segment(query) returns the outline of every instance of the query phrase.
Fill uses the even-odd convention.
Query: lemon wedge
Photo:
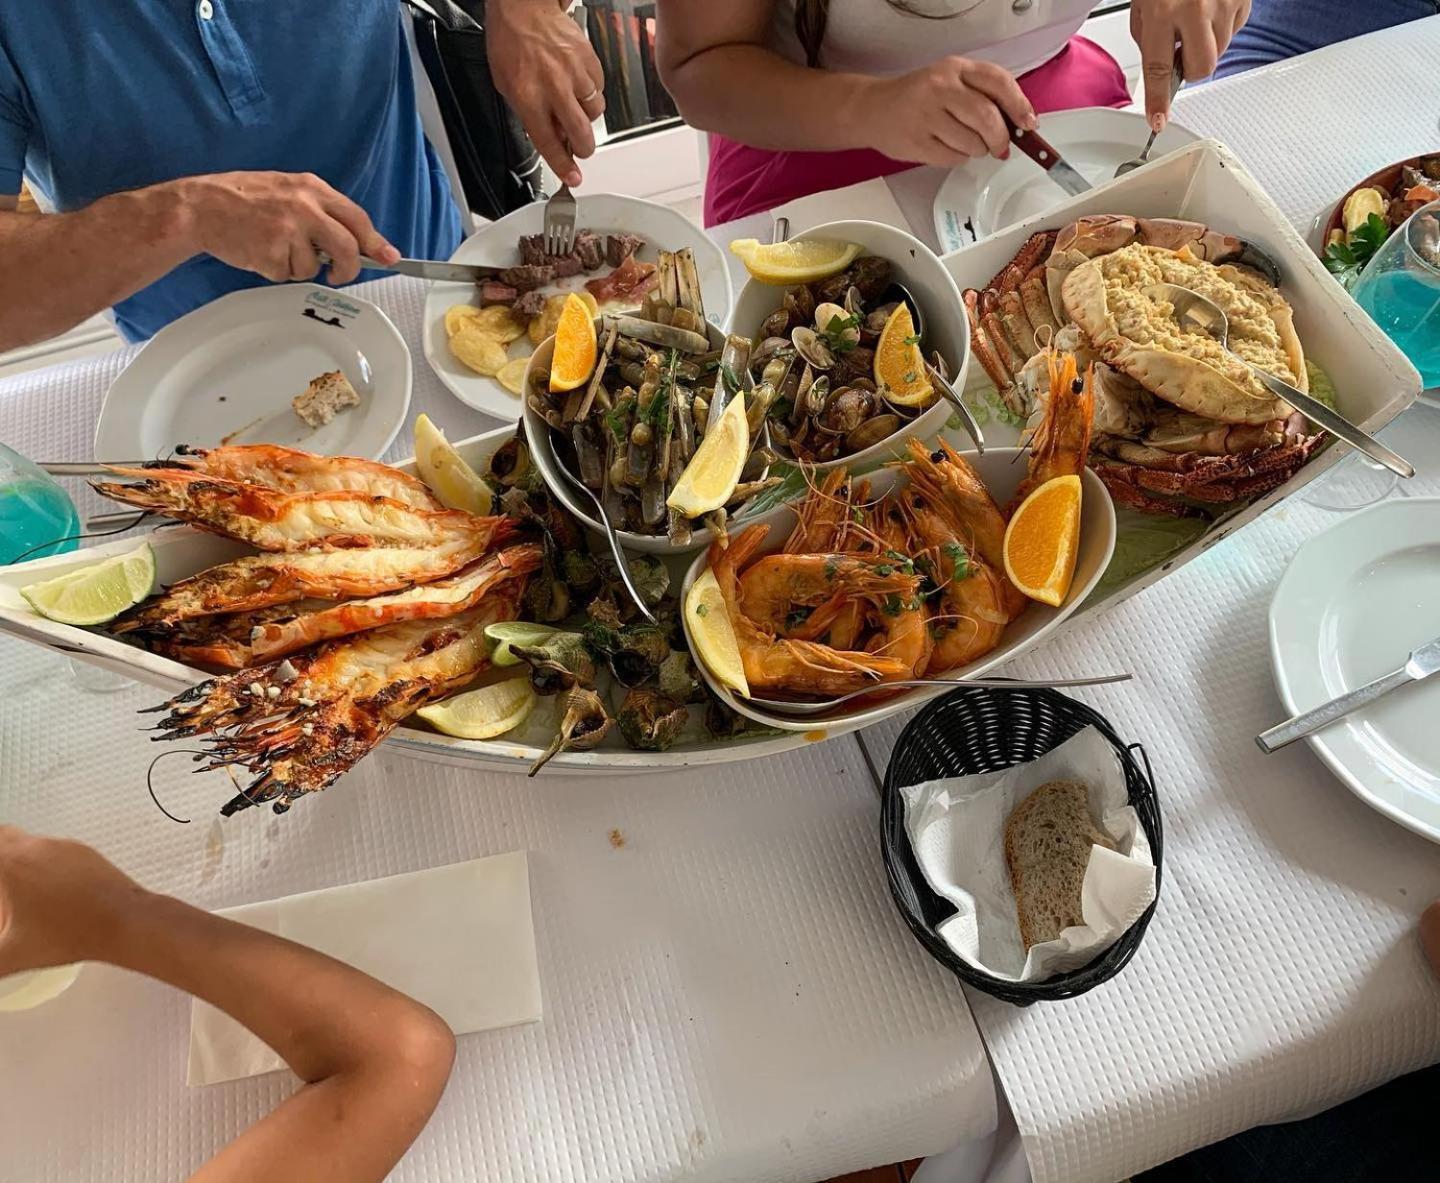
[[[531,647],[543,645],[548,639],[560,630],[547,625],[521,621],[504,621],[487,625],[484,630],[485,637],[496,644],[491,656],[492,665],[502,667],[520,665],[521,659],[512,650],[511,646]]]
[[[489,739],[507,733],[526,719],[539,699],[526,676],[520,676],[464,693],[421,708],[417,714],[443,734],[462,739],[477,740]]]
[[[493,495],[489,487],[448,441],[443,433],[424,413],[416,421],[414,439],[416,467],[421,478],[444,506],[483,516],[492,513]]]
[[[147,542],[136,550],[52,579],[22,587],[19,592],[38,614],[58,623],[82,627],[104,624],[146,598],[154,587],[156,576],[155,557]]]
[[[690,461],[680,475],[666,502],[667,506],[693,520],[727,504],[739,481],[750,450],[750,440],[744,395],[737,393],[705,435]]]
[[[707,567],[695,581],[685,598],[685,612],[694,654],[717,681],[741,696],[749,697],[750,692],[738,646],[725,602],[713,572]]]
[[[733,240],[729,249],[741,259],[750,275],[760,283],[782,286],[807,283],[827,278],[844,270],[863,252],[862,246],[837,240],[800,238],[777,243],[763,244],[753,238]]]

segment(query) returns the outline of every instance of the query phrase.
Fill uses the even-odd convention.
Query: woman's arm
[[[1008,154],[1009,141],[1001,110],[1021,127],[1034,127],[1034,111],[1009,72],[990,63],[949,56],[911,73],[891,78],[839,73],[793,64],[768,47],[772,32],[773,0],[659,0],[657,60],[662,79],[689,124],[760,148],[825,151],[872,148],[900,160],[951,166],[973,156]]]
[[[453,1061],[454,1039],[444,1022],[427,1008],[358,971],[310,949],[146,891],[88,847],[0,826],[0,974],[81,960],[103,961],[157,978],[206,1001],[235,1018],[277,1051],[306,1085],[237,1138],[192,1176],[196,1183],[246,1183],[255,1179],[323,1180],[363,1183],[383,1180],[425,1124],[442,1094]]]

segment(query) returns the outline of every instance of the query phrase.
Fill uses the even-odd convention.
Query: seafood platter
[[[105,496],[186,525],[0,570],[0,628],[166,688],[153,717],[157,736],[201,745],[203,763],[242,774],[227,813],[266,803],[279,812],[330,784],[385,738],[430,757],[536,771],[629,770],[757,758],[864,727],[942,692],[896,685],[918,677],[965,678],[999,665],[1183,563],[1334,462],[1340,451],[1254,381],[1251,364],[1283,375],[1374,431],[1414,399],[1419,375],[1349,301],[1271,203],[1220,146],[1202,142],[941,261],[901,232],[859,223],[832,223],[770,247],[736,244],[751,273],[726,335],[714,327],[691,250],[658,249],[655,282],[632,309],[600,312],[572,292],[524,369],[522,422],[453,446],[422,416],[413,461],[394,466],[266,446],[190,450],[95,482]],[[1229,314],[1229,349],[1183,328],[1153,289],[1161,281],[1202,291]],[[951,376],[987,437],[983,453],[942,394]],[[76,606],[128,579],[120,607],[90,619]]]

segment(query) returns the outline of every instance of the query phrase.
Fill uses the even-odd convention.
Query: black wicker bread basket
[[[965,688],[932,701],[911,720],[897,740],[885,775],[880,838],[890,886],[898,909],[921,944],[961,980],[989,994],[1018,1005],[1077,996],[1117,974],[1133,956],[1155,910],[1154,902],[1117,941],[1087,965],[1032,985],[998,979],[959,959],[937,932],[938,925],[955,913],[952,904],[932,892],[915,860],[906,832],[901,787],[934,779],[998,771],[1039,757],[1093,724],[1115,750],[1124,772],[1130,800],[1148,837],[1155,865],[1157,902],[1162,870],[1163,830],[1148,759],[1141,745],[1123,743],[1104,718],[1088,707],[1051,689]]]

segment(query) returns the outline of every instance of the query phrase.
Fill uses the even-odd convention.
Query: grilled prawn
[[[148,463],[144,467],[149,473],[174,469],[246,484],[260,485],[286,493],[361,492],[383,496],[423,510],[440,510],[444,508],[420,479],[385,464],[353,457],[330,457],[271,444],[222,446],[212,449],[182,448],[173,459]]]
[[[473,608],[507,581],[524,578],[540,566],[543,548],[537,543],[524,543],[489,555],[454,575],[429,584],[374,597],[337,603],[321,603],[313,609],[278,614],[272,609],[220,618],[218,630],[209,635],[177,636],[162,645],[176,659],[236,669],[260,665],[326,641],[407,621],[439,619],[459,614]]]
[[[373,596],[439,580],[482,558],[490,540],[478,534],[472,537],[452,539],[436,547],[387,547],[320,550],[248,556],[213,567],[173,584],[164,592],[117,619],[110,627],[117,632],[171,630],[190,620],[220,614],[247,613],[308,598],[334,600]],[[506,529],[496,529],[495,542],[510,532]]]
[[[475,608],[447,619],[405,622],[333,642],[260,669],[219,677],[189,689],[157,709],[170,711],[158,726],[162,738],[199,737],[207,745],[208,768],[238,765],[257,775],[248,787],[221,809],[225,816],[267,801],[282,813],[304,794],[322,790],[349,769],[416,709],[467,684],[487,665],[489,647],[482,632],[487,624],[514,617],[521,583],[513,581]]]
[[[178,469],[149,470],[117,467],[110,470],[120,476],[137,478],[136,483],[91,482],[100,494],[136,507],[157,512],[269,551],[295,551],[318,547],[441,546],[451,542],[478,541],[482,550],[497,540],[505,518],[479,517],[458,510],[421,510],[386,496],[354,491],[291,493]]]

